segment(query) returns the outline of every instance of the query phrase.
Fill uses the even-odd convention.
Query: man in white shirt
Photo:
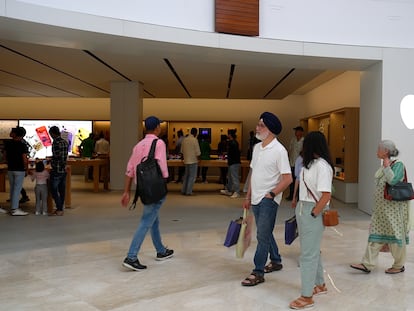
[[[249,276],[240,283],[244,286],[253,286],[258,284],[264,282],[264,273],[282,270],[281,258],[276,241],[273,235],[277,212],[284,191],[292,181],[291,171],[287,151],[284,147],[278,140],[276,136],[281,132],[282,126],[278,118],[273,113],[265,112],[260,117],[256,129],[256,137],[263,142],[255,145],[250,165],[251,171],[250,184],[243,204],[243,208],[248,209],[252,208],[255,218],[257,230],[257,240],[258,242],[254,258],[255,267]],[[270,263],[266,265],[267,257],[270,256]]]
[[[95,150],[93,151],[99,155],[108,155],[110,151],[110,146],[108,140],[107,141],[104,137],[104,134],[101,132],[98,139],[95,144]]]
[[[183,184],[181,191],[183,195],[192,195],[192,191],[196,178],[197,174],[198,162],[198,158],[201,153],[198,141],[196,137],[198,132],[196,128],[192,128],[189,135],[183,140],[181,147],[181,152],[183,155],[183,161],[185,166],[185,170]]]

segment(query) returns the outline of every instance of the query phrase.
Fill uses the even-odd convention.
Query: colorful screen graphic
[[[40,158],[40,159],[48,157],[52,155],[52,144],[53,140],[48,133],[51,126],[56,126],[60,129],[62,138],[68,141],[69,147],[69,155],[79,155],[79,146],[83,139],[87,138],[92,131],[92,121],[76,121],[54,120],[19,120],[19,126],[24,127],[26,131],[26,135],[24,138],[30,146],[29,155],[30,153],[30,158]]]

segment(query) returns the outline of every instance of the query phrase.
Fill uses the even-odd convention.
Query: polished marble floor
[[[13,217],[0,213],[0,310],[70,310],[89,311],[106,310],[110,311],[149,310],[264,310],[288,310],[289,302],[300,295],[300,278],[298,264],[299,245],[297,240],[290,246],[284,245],[284,220],[293,215],[289,202],[283,201],[279,210],[275,233],[283,259],[284,270],[266,275],[265,283],[250,288],[241,286],[240,282],[252,270],[252,258],[256,243],[254,238],[243,259],[236,259],[234,247],[228,248],[222,245],[229,221],[240,216],[242,199],[231,199],[217,193],[221,187],[217,184],[196,184],[194,197],[179,195],[179,185],[170,184],[170,192],[160,214],[161,228],[164,244],[175,250],[175,257],[162,262],[154,261],[155,254],[150,237],[146,238],[139,256],[142,263],[148,265],[148,269],[141,272],[130,271],[121,266],[140,216],[141,206],[133,211],[123,208],[119,205],[121,193],[117,191],[91,193],[91,184],[85,184],[74,176],[73,187],[72,208],[66,210],[64,217],[34,216],[34,192],[30,192],[31,201],[22,206],[33,214],[26,217]],[[369,216],[358,210],[355,204],[344,204],[334,201],[340,215],[340,225],[334,228],[327,228],[324,234],[322,250],[328,294],[316,297],[314,310],[414,310],[414,249],[409,245],[405,274],[387,275],[383,271],[392,265],[391,254],[381,253],[377,269],[366,275],[348,267],[350,263],[359,262],[366,244]],[[0,193],[0,204],[6,208],[7,193]],[[33,184],[28,183],[26,188],[31,189]]]

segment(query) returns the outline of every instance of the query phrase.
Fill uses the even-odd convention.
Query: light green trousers
[[[321,285],[325,283],[324,278],[324,271],[321,258],[320,246],[324,229],[324,226],[322,220],[322,215],[320,214],[315,218],[310,215],[315,203],[301,201],[298,202],[295,212],[298,226],[301,253],[300,254],[300,266],[302,287],[301,291],[301,295],[305,297],[312,297],[313,293],[313,289],[315,285]]]

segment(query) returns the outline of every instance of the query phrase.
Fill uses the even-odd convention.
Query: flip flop
[[[365,265],[361,263],[362,264],[354,264],[350,265],[351,268],[362,271],[366,273],[370,273],[372,271],[368,269]]]
[[[385,271],[385,273],[390,274],[396,274],[401,273],[405,271],[405,267],[403,266],[402,268],[398,269],[394,268],[390,268]]]

